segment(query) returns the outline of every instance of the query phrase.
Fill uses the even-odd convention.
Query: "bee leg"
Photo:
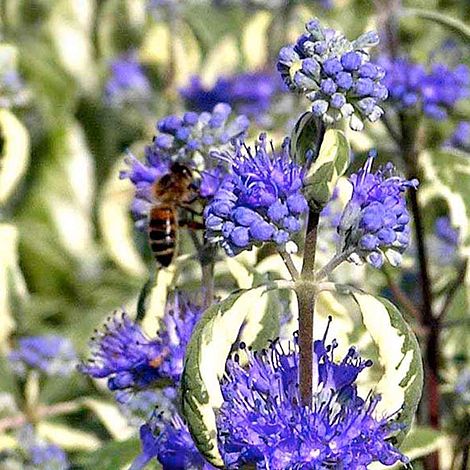
[[[186,227],[190,229],[197,230],[201,230],[205,228],[204,224],[201,222],[200,222],[193,220],[183,220],[179,221],[179,226]]]
[[[180,207],[184,209],[193,215],[198,216],[202,216],[203,214],[203,212],[202,211],[198,211],[196,210],[187,203],[188,204],[180,204]]]

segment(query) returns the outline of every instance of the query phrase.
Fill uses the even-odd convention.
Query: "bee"
[[[178,237],[178,230],[180,225],[179,218],[179,209],[182,207],[188,208],[187,206],[196,199],[193,172],[186,166],[177,162],[172,164],[169,173],[165,174],[155,182],[152,188],[152,197],[154,201],[149,213],[148,228],[148,238],[150,247],[157,262],[164,267],[168,267],[172,262],[175,256]],[[192,223],[195,228],[201,228],[196,223]]]

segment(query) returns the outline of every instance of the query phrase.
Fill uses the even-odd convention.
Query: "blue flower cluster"
[[[52,444],[36,444],[29,449],[31,466],[35,469],[56,470],[65,470],[70,468],[67,456],[63,450],[57,446]]]
[[[133,463],[130,470],[138,470],[143,469],[148,462],[155,458],[159,461],[162,466],[163,470],[172,470],[176,469],[185,470],[199,469],[197,470],[215,470],[215,468],[204,459],[196,447],[186,425],[182,419],[176,414],[169,418],[163,414],[156,416],[147,424],[143,425],[140,429],[140,436],[142,447],[142,452]]]
[[[447,216],[441,216],[436,219],[434,225],[434,238],[431,239],[431,247],[430,252],[433,260],[436,264],[444,266],[453,264],[458,258],[459,253],[458,249],[460,238],[459,229],[453,226],[449,217]]]
[[[77,357],[76,352],[70,340],[64,337],[55,335],[38,336],[24,337],[19,339],[17,348],[11,351],[8,357],[13,370],[20,376],[25,376],[28,370],[36,370],[50,376],[67,376],[75,369],[77,362]]]
[[[307,33],[300,36],[295,44],[282,48],[279,55],[277,67],[284,81],[291,90],[304,93],[312,103],[312,112],[327,124],[331,124],[343,118],[350,118],[350,128],[360,131],[363,127],[362,116],[374,123],[384,113],[379,103],[388,97],[387,88],[381,83],[385,73],[381,67],[371,62],[367,49],[378,44],[378,35],[373,32],[367,32],[351,43],[340,32],[323,28],[316,18],[306,24]]]
[[[384,83],[389,90],[390,98],[389,102],[401,110],[408,109],[420,109],[427,117],[437,120],[442,120],[448,117],[448,111],[454,107],[459,101],[470,96],[470,69],[465,65],[461,64],[452,69],[446,65],[439,63],[432,65],[429,70],[422,64],[416,63],[405,57],[394,59],[386,57],[381,57],[378,62],[386,72]]]
[[[470,153],[470,121],[460,121],[451,137],[445,142],[445,146],[461,150]]]
[[[220,447],[226,467],[234,469],[253,464],[258,470],[278,470],[308,468],[346,468],[352,470],[364,470],[371,462],[380,462],[386,465],[409,462],[391,443],[390,439],[399,427],[390,417],[376,416],[375,409],[381,397],[369,395],[365,400],[358,395],[356,381],[358,375],[363,369],[372,365],[371,361],[364,361],[352,347],[340,363],[333,362],[333,353],[337,345],[335,341],[326,345],[326,337],[314,343],[314,396],[312,406],[301,406],[298,385],[298,348],[295,342],[284,348],[278,342],[260,353],[248,353],[249,362],[248,367],[242,367],[236,359],[228,363],[226,376],[221,385],[224,401],[218,415],[218,422]]]
[[[95,378],[108,378],[108,388],[113,391],[134,389],[138,390],[147,388],[163,379],[169,379],[175,382],[179,380],[183,367],[184,353],[192,331],[202,311],[182,298],[176,297],[174,303],[167,306],[160,330],[157,337],[150,339],[144,334],[140,326],[130,319],[126,313],[117,314],[109,318],[102,332],[98,332],[91,342],[92,358],[86,363],[80,365],[81,372]]]
[[[289,140],[285,139],[281,152],[276,152],[272,146],[269,151],[266,135],[262,133],[253,151],[241,141],[235,143],[233,152],[218,153],[214,155],[231,163],[231,171],[223,180],[213,198],[207,205],[204,212],[207,239],[212,243],[220,242],[228,255],[232,256],[244,250],[265,242],[273,242],[282,248],[302,227],[302,215],[306,212],[308,205],[302,193],[303,170],[289,158]]]
[[[338,229],[340,240],[338,250],[341,254],[345,252],[354,253],[351,259],[366,261],[375,267],[380,268],[384,261],[384,252],[392,264],[397,265],[401,260],[401,254],[408,247],[410,240],[409,214],[406,208],[404,193],[407,188],[417,188],[418,184],[417,180],[410,181],[395,175],[395,169],[391,163],[373,173],[372,167],[376,152],[371,152],[363,168],[351,176],[350,180],[353,186],[352,197],[344,209]]]
[[[136,193],[131,209],[133,215],[136,220],[136,226],[142,231],[145,227],[149,209],[153,202],[151,192],[152,185],[162,176],[168,172],[172,163],[178,161],[187,165],[191,168],[197,168],[201,174],[199,193],[203,197],[209,197],[213,195],[226,172],[221,162],[209,158],[210,151],[225,146],[233,139],[243,137],[248,129],[249,121],[244,115],[231,116],[231,108],[228,104],[220,103],[213,108],[212,113],[206,112],[200,113],[188,112],[181,116],[171,115],[160,120],[157,124],[158,133],[154,138],[152,145],[146,148],[146,163],[141,162],[131,155],[126,161],[129,167],[120,174],[121,179],[128,178],[135,185]]]
[[[150,83],[147,78],[140,63],[137,58],[135,53],[129,52],[113,60],[110,65],[110,76],[105,86],[105,98],[109,105],[116,106],[121,106],[127,103],[133,103],[142,101],[150,97],[151,89]]]
[[[229,104],[238,113],[243,114],[256,119],[262,119],[265,114],[270,108],[273,99],[277,93],[281,92],[282,85],[277,74],[261,71],[256,71],[237,74],[229,77],[220,77],[213,86],[209,88],[204,86],[200,78],[196,76],[192,78],[188,86],[180,90],[180,94],[184,99],[188,108],[198,112],[209,111],[219,102],[224,102]]]
[[[58,446],[45,441],[39,438],[35,433],[32,425],[26,425],[18,431],[17,439],[19,447],[18,450],[18,460],[21,460],[21,467],[11,467],[14,468],[23,468],[26,470],[66,470],[70,468],[70,464],[66,453]]]

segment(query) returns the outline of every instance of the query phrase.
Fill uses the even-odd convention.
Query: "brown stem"
[[[303,405],[310,405],[312,400],[313,351],[313,336],[315,295],[307,285],[301,283],[296,290],[298,300],[299,314],[299,335],[298,339],[299,349],[299,389],[301,400]],[[308,218],[307,231],[304,250],[304,257],[301,275],[302,280],[314,282],[314,270],[319,218],[319,213],[310,211]]]
[[[390,289],[393,295],[398,302],[415,320],[420,321],[421,315],[420,311],[415,304],[410,298],[400,287],[394,280],[392,275],[386,267],[383,271],[386,278],[388,286]]]
[[[292,280],[297,280],[299,277],[299,273],[293,262],[292,258],[288,252],[280,250],[279,253],[283,260],[285,264],[285,265],[289,272],[291,276]]]
[[[204,245],[201,250],[199,256],[201,266],[202,276],[202,285],[204,293],[203,302],[203,308],[206,309],[212,305],[214,298],[214,292],[215,288],[214,281],[214,274],[215,260],[216,248],[211,245]]]
[[[464,283],[467,269],[468,261],[467,259],[464,260],[459,270],[457,277],[454,282],[450,285],[443,305],[440,311],[437,316],[440,321],[444,318],[450,307],[461,285]]]
[[[429,272],[429,265],[425,240],[425,232],[422,211],[415,191],[410,191],[409,195],[413,217],[415,237],[417,248],[420,283],[422,298],[420,321],[424,329],[428,331],[424,361],[427,373],[426,394],[428,398],[428,422],[434,428],[438,429],[440,424],[440,410],[439,369],[440,357],[439,348],[440,332],[441,328],[439,318],[434,316],[432,303],[433,297]],[[416,178],[418,174],[418,162],[417,140],[418,128],[416,122],[412,122],[401,112],[400,121],[402,140],[401,150],[406,169],[408,179]],[[429,470],[439,470],[439,456],[436,451],[425,459],[425,467]]]
[[[468,470],[470,461],[469,456],[470,452],[470,448],[468,445],[463,449],[462,458],[461,470]]]

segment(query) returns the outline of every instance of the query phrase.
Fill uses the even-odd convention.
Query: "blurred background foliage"
[[[275,59],[281,46],[296,39],[305,21],[315,15],[352,38],[381,24],[375,3],[366,0],[252,1],[37,0],[0,0],[0,468],[53,468],[31,463],[23,426],[32,423],[35,435],[67,451],[72,468],[124,469],[138,452],[137,425],[117,406],[104,385],[74,373],[65,377],[31,374],[21,377],[13,372],[8,355],[22,337],[50,333],[70,338],[80,357],[86,357],[87,343],[95,328],[114,310],[124,306],[134,315],[140,291],[155,268],[143,236],[135,231],[128,210],[133,195],[130,183],[118,179],[127,148],[142,159],[145,145],[151,141],[158,118],[187,109],[180,91],[196,74],[205,86],[213,86],[218,78],[252,70],[274,74]],[[469,119],[470,103],[466,99],[445,122],[426,121],[422,138],[420,203],[424,204],[436,304],[442,307],[447,289],[463,266],[463,273],[451,299],[442,334],[441,386],[443,394],[442,433],[423,427],[408,439],[409,456],[420,457],[439,447],[444,470],[464,463],[461,451],[470,444],[470,398],[455,393],[458,382],[470,364],[469,275],[465,269],[470,243],[470,160],[467,151],[443,146],[461,120]],[[425,63],[437,53],[452,64],[458,51],[463,51],[458,62],[468,62],[470,4],[465,0],[421,0],[405,3],[405,8],[425,9],[438,17],[405,9],[400,26],[402,45],[415,60]],[[411,250],[402,269],[341,268],[337,276],[360,288],[366,280],[375,290],[399,302],[402,290],[418,303],[415,251]],[[218,263],[216,271],[220,297],[234,288],[254,285],[258,276],[279,277],[285,266],[269,250],[258,250]],[[197,264],[183,255],[172,269],[158,272],[151,280],[152,291],[147,300],[146,331],[154,333],[172,282],[196,290],[199,273]],[[280,90],[271,102],[270,121],[254,122],[251,137],[267,126],[276,143],[289,133],[292,122],[308,104]],[[383,124],[378,122],[361,133],[348,132],[357,167],[369,148],[378,147],[380,158],[402,165]],[[110,93],[114,61],[127,53],[140,64],[150,87],[136,94]],[[347,338],[368,347],[341,300],[329,296],[319,303],[320,315],[335,314]],[[444,257],[434,227],[438,217],[448,216],[460,239]],[[325,262],[334,244],[333,232],[326,222],[322,230]],[[344,204],[343,188],[343,181],[335,204]],[[443,45],[450,40],[457,44],[450,54]],[[291,299],[277,299],[277,305],[288,305]],[[405,310],[420,335],[418,322]]]

